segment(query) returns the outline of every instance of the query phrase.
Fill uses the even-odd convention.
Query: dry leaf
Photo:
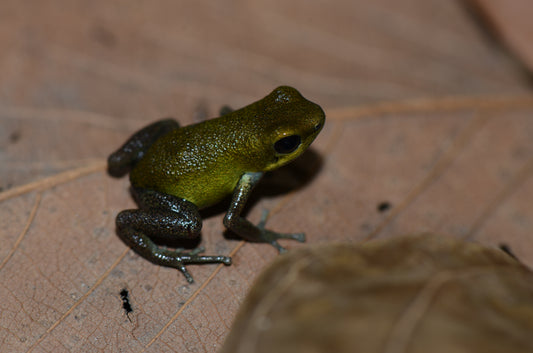
[[[173,115],[183,124],[192,123],[196,108],[206,105],[212,116],[221,105],[243,106],[263,96],[277,86],[287,84],[298,88],[306,97],[323,105],[325,109],[391,100],[456,95],[489,94],[516,94],[530,91],[530,83],[514,62],[487,42],[460,2],[432,0],[337,1],[325,9],[323,1],[266,1],[213,3],[209,1],[179,2],[159,0],[139,4],[128,1],[69,1],[45,0],[34,3],[14,0],[4,0],[0,5],[0,115],[2,126],[0,130],[0,188],[6,189],[85,165],[95,158],[104,158],[133,132],[149,122]]]
[[[0,272],[1,317],[0,344],[8,351],[82,351],[118,351],[126,346],[129,351],[177,351],[188,349],[215,352],[228,331],[241,299],[261,268],[276,257],[275,250],[263,245],[226,240],[222,236],[221,214],[205,219],[202,242],[208,252],[232,255],[234,261],[231,267],[191,266],[190,270],[197,282],[188,286],[179,272],[150,264],[128,249],[115,235],[113,222],[118,211],[133,205],[127,191],[127,179],[115,180],[106,175],[103,161],[0,193],[2,237]],[[323,159],[321,168],[305,185],[284,197],[263,197],[247,218],[257,222],[262,208],[271,208],[272,214],[269,224],[274,229],[307,232],[308,243],[357,242],[365,239],[433,229],[448,236],[470,238],[496,245],[505,241],[526,264],[533,265],[533,252],[530,233],[533,210],[530,205],[532,194],[533,148],[531,144],[533,99],[510,98],[506,99],[475,99],[402,102],[330,111],[328,125],[315,144],[315,151]],[[128,291],[133,312],[126,316],[120,294],[125,287]],[[301,175],[299,161],[287,170],[289,175]],[[385,202],[391,205],[389,209],[378,208]],[[365,151],[354,158],[352,151]],[[300,244],[285,243],[290,249]]]
[[[220,353],[260,352],[325,352],[408,353],[427,352],[444,353],[533,352],[531,337],[533,330],[533,272],[501,250],[431,234],[367,242],[358,245],[342,244],[306,247],[280,257],[260,275],[241,308],[231,332]]]
[[[478,14],[483,18],[490,28],[505,44],[523,63],[530,71],[533,70],[533,45],[531,40],[531,36],[533,32],[533,24],[531,20],[531,15],[533,12],[533,2],[526,0],[500,1],[494,0],[469,0]]]
[[[23,2],[7,0],[0,3],[0,238],[0,347],[7,352],[129,351],[134,352],[215,352],[220,348],[244,295],[261,269],[277,256],[273,248],[223,238],[222,209],[206,215],[201,239],[208,252],[233,255],[232,267],[191,266],[196,283],[190,287],[177,271],[156,266],[132,253],[115,235],[114,218],[119,211],[133,206],[126,179],[111,179],[105,172],[105,158],[135,130],[153,120],[172,115],[184,125],[198,120],[197,110],[213,115],[221,105],[241,106],[260,98],[280,83],[296,86],[306,97],[321,104],[329,116],[325,128],[313,146],[314,153],[273,174],[255,194],[248,218],[256,223],[263,208],[272,209],[268,226],[279,231],[306,231],[309,244],[337,241],[358,242],[364,239],[430,230],[453,236],[473,238],[489,244],[507,243],[527,265],[533,265],[531,231],[533,104],[529,83],[515,64],[485,41],[460,4],[446,1],[340,1],[326,7],[321,1],[187,2],[157,0],[152,2],[56,1]],[[127,288],[132,311],[127,317],[120,293]],[[300,244],[284,243],[293,249]]]

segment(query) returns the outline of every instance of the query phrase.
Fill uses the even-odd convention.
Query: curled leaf
[[[533,352],[533,273],[512,257],[500,250],[460,240],[428,234],[413,236],[374,241],[356,245],[340,244],[302,248],[281,257],[260,276],[239,312],[236,321],[221,353],[234,352],[383,352],[391,353],[410,352]]]

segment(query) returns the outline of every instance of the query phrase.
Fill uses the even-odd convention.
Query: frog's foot
[[[161,194],[148,190],[134,189],[142,205],[161,205],[183,210],[188,208],[187,212],[181,213],[188,217],[180,217],[174,212],[157,209],[146,209],[126,210],[119,213],[116,219],[117,233],[132,249],[145,258],[156,264],[168,267],[176,268],[183,273],[189,283],[194,282],[185,265],[192,264],[221,263],[227,265],[231,265],[231,258],[226,256],[202,256],[203,248],[197,248],[192,250],[176,249],[169,249],[153,242],[149,235],[156,235],[161,239],[175,240],[181,238],[192,238],[199,233],[201,226],[201,220],[194,205],[182,200],[176,200],[170,195]],[[188,219],[187,223],[182,218]]]
[[[219,255],[212,255],[206,256],[198,255],[205,250],[202,246],[189,251],[185,251],[182,249],[171,250],[165,249],[161,249],[156,255],[161,263],[167,266],[175,268],[182,272],[188,282],[193,283],[194,281],[187,269],[185,265],[194,264],[221,263],[225,265],[231,265],[231,257]]]
[[[193,278],[187,270],[185,265],[192,264],[198,264],[221,263],[225,265],[231,265],[231,257],[219,255],[214,255],[204,256],[198,255],[206,250],[202,246],[191,250],[187,250],[183,248],[169,249],[165,246],[158,246],[152,243],[150,239],[145,239],[146,243],[151,243],[150,251],[141,251],[141,254],[153,262],[165,266],[175,268],[182,272],[188,282],[193,284]],[[139,251],[140,247],[134,247],[135,250]]]
[[[265,242],[270,244],[276,248],[280,253],[284,253],[288,251],[277,242],[278,239],[286,239],[295,240],[299,242],[305,242],[306,238],[304,233],[279,233],[275,232],[265,229],[266,222],[268,218],[269,211],[266,209],[264,209],[259,223],[258,222],[257,227],[261,230],[262,238]]]

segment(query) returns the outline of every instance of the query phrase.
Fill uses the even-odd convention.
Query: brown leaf
[[[235,323],[221,353],[260,352],[381,352],[385,353],[448,352],[532,352],[531,333],[533,329],[533,272],[500,250],[432,234],[421,235],[366,242],[358,245],[342,244],[306,247],[280,257],[260,275],[240,310]]]
[[[319,1],[293,2],[156,2],[44,1],[35,2],[5,1],[0,6],[0,188],[0,348],[8,352],[73,351],[142,351],[214,352],[221,346],[241,301],[258,272],[277,255],[269,246],[227,240],[221,236],[223,211],[205,220],[201,239],[208,252],[233,255],[233,266],[190,266],[196,282],[189,286],[178,271],[153,265],[131,252],[115,235],[114,218],[119,211],[133,206],[126,179],[111,179],[105,172],[105,158],[132,132],[148,122],[173,114],[183,125],[198,120],[195,111],[207,111],[211,117],[223,103],[237,108],[263,96],[278,84],[291,84],[324,107],[329,120],[313,147],[316,159],[306,157],[274,174],[268,187],[256,191],[258,202],[250,205],[249,219],[256,223],[263,208],[271,209],[270,228],[282,231],[306,231],[309,243],[348,242],[429,230],[452,236],[473,238],[488,244],[507,243],[524,263],[533,265],[533,249],[529,238],[531,223],[533,101],[523,71],[481,39],[476,27],[457,3],[437,1],[341,1],[327,7]],[[126,287],[133,312],[126,316],[119,293]],[[388,203],[392,207],[380,212],[377,205]]]
[[[161,0],[137,5],[121,0],[112,5],[105,1],[59,1],[46,0],[35,3],[7,0],[0,5],[0,59],[1,149],[0,188],[6,189],[84,165],[89,160],[105,157],[130,133],[151,121],[172,115],[184,124],[192,122],[195,109],[207,104],[211,117],[222,104],[242,106],[264,95],[277,85],[288,84],[297,87],[308,97],[320,103],[327,109],[380,101],[449,95],[518,93],[530,90],[529,82],[515,63],[484,40],[462,6],[456,2],[419,0],[341,1],[325,9],[321,1],[260,1],[214,5],[207,1],[182,4]]]

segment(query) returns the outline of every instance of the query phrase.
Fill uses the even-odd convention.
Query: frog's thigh
[[[202,225],[202,220],[198,208],[192,203],[178,197],[148,189],[132,188],[132,193],[140,209],[124,211],[117,216],[117,228],[131,228],[140,231],[149,236],[154,236],[164,239],[189,238],[193,238],[199,235]]]
[[[153,242],[152,238],[165,239],[189,238],[198,236],[201,228],[201,219],[193,217],[187,217],[168,210],[156,209],[134,209],[122,211],[118,214],[116,220],[117,233],[131,248],[142,256],[156,264],[178,268],[185,274],[189,282],[193,280],[187,273],[182,260],[182,255],[189,255],[181,250],[171,250],[159,246]]]
[[[197,206],[191,202],[173,195],[148,189],[138,188],[132,187],[131,190],[133,196],[136,202],[139,206],[139,208],[147,210],[161,210],[175,212],[177,217],[179,217],[197,221],[201,224],[201,217]]]
[[[117,230],[120,235],[134,242],[138,242],[142,239],[137,240],[139,237],[156,238],[161,240],[183,238],[194,238],[199,235],[201,228],[201,219],[197,219],[188,215],[181,215],[171,211],[159,210],[155,210],[133,209],[120,212],[117,216],[116,221]],[[146,239],[143,243],[148,243]]]
[[[117,232],[131,248],[145,258],[157,264],[176,268],[182,272],[190,284],[194,281],[184,265],[189,264],[220,263],[231,265],[231,258],[226,256],[202,256],[198,254],[204,250],[200,247],[191,251],[185,251],[181,249],[171,250],[164,247],[160,247],[152,241],[152,237],[162,239],[190,238],[198,236],[201,229],[202,221],[197,207],[192,203],[174,196],[150,190],[133,188],[132,193],[141,209],[126,210],[119,213],[116,219]]]
[[[151,238],[155,236],[162,238],[189,237],[198,235],[200,229],[201,223],[194,220],[191,221],[186,218],[180,218],[179,215],[171,211],[159,210],[149,210],[138,209],[134,210],[126,210],[119,213],[116,219],[117,232],[122,239],[135,251],[142,256],[155,264],[177,268],[184,274],[188,282],[192,284],[193,280],[186,268],[184,264],[191,263],[202,263],[219,262],[229,264],[232,260],[223,256],[205,257],[196,255],[201,249],[189,253],[185,252],[180,249],[172,250],[161,247],[154,243]]]
[[[108,161],[108,170],[110,174],[117,177],[125,174],[140,160],[151,145],[158,139],[172,130],[179,128],[179,124],[174,119],[165,119],[153,123],[138,131],[125,142],[119,149],[109,156]]]

